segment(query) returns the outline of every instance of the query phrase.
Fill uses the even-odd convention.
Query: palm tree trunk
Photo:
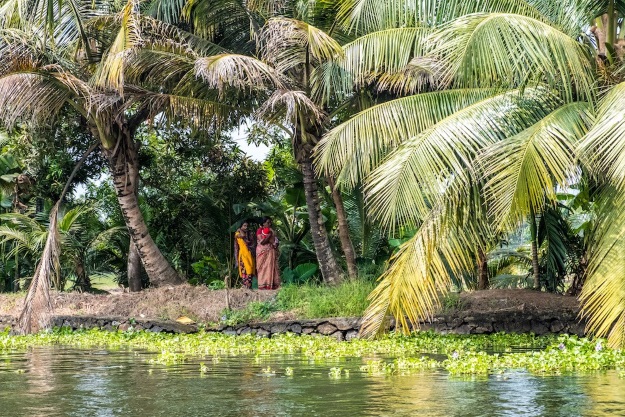
[[[529,218],[531,239],[531,254],[532,262],[533,284],[533,289],[540,290],[540,285],[539,262],[538,256],[537,233],[537,229],[535,215],[533,209],[530,209],[530,214]]]
[[[303,175],[304,188],[309,217],[311,232],[316,253],[323,279],[327,284],[334,285],[338,284],[342,279],[341,270],[332,251],[321,213],[317,184],[312,164],[311,158],[303,158],[300,163]]]
[[[141,259],[139,254],[134,243],[131,238],[129,245],[127,268],[127,274],[129,290],[131,292],[137,292],[141,291],[142,287],[141,276]]]
[[[140,210],[137,194],[138,164],[136,148],[133,140],[128,133],[124,130],[113,149],[103,149],[108,160],[119,204],[130,236],[135,245],[151,284],[157,286],[182,284],[183,280],[170,265],[157,246],[150,235],[147,226]]]
[[[615,12],[615,0],[608,0],[607,19],[606,32],[607,30],[606,42],[610,44],[613,48],[615,46],[616,36],[617,15]]]
[[[488,289],[489,285],[488,270],[488,265],[486,255],[483,250],[484,249],[478,248],[478,283],[477,290],[484,290]]]
[[[347,265],[348,275],[350,279],[356,279],[358,275],[358,272],[356,263],[355,252],[349,233],[349,229],[347,220],[347,216],[340,191],[337,189],[333,179],[329,176],[327,180],[331,189],[333,201],[335,206],[337,215],[339,236],[343,252],[345,256]]]
[[[75,266],[75,271],[77,279],[75,287],[79,289],[81,292],[85,292],[91,290],[91,283],[88,275],[83,263],[79,259]]]
[[[141,269],[141,257],[131,237],[129,244],[127,264],[127,273],[128,287],[130,292],[138,292],[142,290]],[[137,166],[134,172],[133,180],[136,184],[136,189],[135,191],[138,199],[140,182],[139,173],[139,167]]]

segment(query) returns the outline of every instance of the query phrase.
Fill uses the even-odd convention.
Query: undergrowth
[[[367,280],[350,280],[333,287],[314,284],[307,284],[298,286],[292,285],[286,285],[282,287],[277,295],[276,304],[276,310],[285,311],[295,311],[297,317],[306,319],[313,318],[362,316],[368,304],[367,297],[375,287],[375,283]]]

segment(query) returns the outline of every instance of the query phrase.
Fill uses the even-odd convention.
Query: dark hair
[[[264,225],[267,221],[272,221],[271,217],[265,216],[266,217],[262,217],[262,219],[260,223],[260,225]]]

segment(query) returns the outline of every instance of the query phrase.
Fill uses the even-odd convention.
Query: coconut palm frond
[[[27,5],[30,0],[11,0],[3,2],[0,6],[0,27],[4,29],[11,28],[22,27],[27,20],[26,15]]]
[[[195,54],[200,56],[204,56],[226,52],[226,49],[214,43],[181,29],[175,25],[171,24],[143,15],[137,15],[138,23],[143,40],[146,46],[151,47],[152,43],[158,44],[171,43],[186,48]]]
[[[33,250],[32,245],[31,239],[31,235],[26,231],[13,228],[7,225],[2,225],[0,228],[0,244],[3,244],[7,242],[11,242],[20,247],[17,250],[18,252],[24,249],[29,251]]]
[[[37,266],[26,297],[23,309],[18,320],[18,329],[21,334],[28,334],[49,327],[52,313],[52,307],[49,294],[50,286],[50,278],[51,274],[58,274],[60,270],[59,259],[59,234],[57,226],[57,216],[59,203],[57,203],[52,210],[50,214],[50,232],[47,237],[42,256]]]
[[[149,48],[138,48],[130,54],[124,64],[125,65],[124,74],[126,82],[139,85],[152,86],[156,89],[171,88],[175,87],[183,77],[193,72],[195,59],[200,58],[189,48],[175,44],[167,43],[152,43]]]
[[[389,91],[394,94],[401,95],[415,94],[422,91],[434,90],[443,87],[441,79],[443,67],[435,60],[426,57],[414,59],[403,69],[393,73],[383,73],[376,82],[376,87],[378,91]]]
[[[63,233],[68,233],[82,226],[79,223],[79,219],[86,214],[93,211],[93,207],[83,205],[79,205],[69,210],[63,214],[58,224],[59,231]]]
[[[128,56],[134,53],[134,50],[139,47],[144,43],[141,26],[140,6],[138,0],[129,0],[120,13],[120,25],[119,30],[113,42],[110,46],[103,61],[97,68],[96,74],[94,76],[94,82],[97,86],[116,90],[122,96],[125,82],[124,75],[125,62],[128,60]]]
[[[122,235],[125,240],[129,239],[128,230],[125,226],[117,226],[105,230],[101,232],[97,235],[90,241],[88,245],[88,249],[96,250],[103,246],[107,246],[113,238],[118,238]]]
[[[13,225],[17,228],[21,230],[31,231],[40,230],[44,230],[44,227],[34,218],[29,215],[15,212],[11,212],[9,213],[4,213],[0,214],[0,219],[8,224]]]
[[[361,112],[332,130],[321,140],[316,150],[316,161],[319,171],[329,174],[343,186],[355,186],[381,163],[384,157],[404,141],[417,135],[447,117],[464,108],[477,102],[502,93],[495,89],[466,89],[433,92],[420,94],[393,100],[374,106]]]
[[[550,25],[530,17],[505,13],[467,15],[455,20],[443,28],[432,40],[437,44],[432,53],[441,62],[444,82],[460,87],[472,87],[495,86],[514,88],[537,82],[543,82],[560,91],[567,100],[594,100],[594,83],[591,62],[588,56],[586,47],[571,37]]]
[[[540,12],[544,16],[544,20],[550,22],[570,36],[575,37],[579,36],[587,26],[594,18],[607,12],[607,2],[600,0],[576,0],[564,2],[557,2],[538,0],[529,0]]]
[[[478,157],[477,164],[485,181],[484,189],[489,203],[489,210],[499,230],[516,227],[525,220],[530,213],[540,213],[546,200],[552,202],[556,201],[556,186],[564,187],[575,179],[576,168],[575,145],[583,137],[592,121],[592,108],[587,102],[578,102],[564,105],[527,129],[501,143],[494,144],[484,149]]]
[[[426,55],[430,44],[427,41],[430,35],[434,33],[433,29],[426,27],[410,27],[406,28],[396,28],[370,33],[355,40],[343,46],[343,56],[339,57],[335,62],[352,75],[357,85],[368,83],[372,76],[382,73],[392,73],[404,69],[414,57]]]
[[[189,0],[183,8],[183,17],[191,24],[193,32],[207,39],[217,42],[233,51],[254,52],[254,40],[259,33],[264,22],[269,18],[280,15],[287,16],[293,16],[294,2],[282,0]]]
[[[392,28],[426,25],[436,26],[469,14],[478,13],[516,13],[526,15],[538,19],[548,20],[531,1],[515,0],[430,0],[414,2],[379,0],[344,0],[340,2],[337,17],[339,22],[345,29],[359,33],[365,33]]]
[[[321,30],[307,23],[294,19],[281,17],[269,19],[263,28],[259,40],[261,47],[261,56],[276,68],[277,72],[283,73],[295,67],[308,62],[316,64],[326,62],[343,55],[343,50],[336,40]]]
[[[334,95],[343,99],[357,87],[373,82],[381,75],[403,72],[412,59],[417,56],[423,56],[427,50],[427,38],[433,33],[432,29],[424,27],[409,27],[389,29],[368,34],[357,39],[343,46],[344,54],[318,67],[313,74],[313,95],[317,101],[328,103]],[[403,74],[411,78],[416,74],[407,72]]]
[[[312,125],[320,124],[326,117],[325,113],[302,91],[282,90],[278,90],[263,103],[256,113],[256,117],[262,120],[273,121],[290,125],[295,125],[303,118],[307,119]]]
[[[5,126],[11,127],[20,121],[36,123],[41,120],[46,120],[57,114],[63,105],[76,94],[51,74],[33,69],[19,70],[0,76],[0,118]]]
[[[618,194],[615,189],[611,188],[604,192],[602,199],[603,207],[597,223],[598,227],[594,231],[589,253],[589,263],[587,271],[587,277],[580,296],[582,307],[582,315],[587,318],[587,330],[600,337],[607,337],[610,345],[618,349],[625,345],[625,282],[623,278],[625,272],[625,201],[621,194],[615,198]]]
[[[391,315],[395,318],[397,328],[405,332],[413,328],[418,328],[420,323],[431,318],[440,305],[440,297],[449,290],[453,277],[461,277],[465,272],[472,271],[474,266],[473,255],[475,243],[480,241],[481,226],[472,219],[458,220],[453,214],[459,207],[441,205],[433,209],[421,225],[416,235],[404,245],[393,259],[390,267],[380,278],[380,283],[369,296],[370,304],[363,316],[363,322],[360,332],[361,337],[372,337],[383,330],[382,326],[387,316]]]
[[[146,13],[158,20],[171,24],[177,24],[182,16],[182,12],[187,0],[157,0],[150,2],[149,7]]]
[[[227,87],[232,87],[240,91],[260,89],[265,89],[269,87],[285,88],[279,76],[272,67],[259,60],[249,56],[234,54],[220,54],[209,57],[198,59],[195,63],[195,75],[203,80],[211,88],[215,88],[222,94]]]
[[[168,120],[183,120],[191,126],[207,128],[224,125],[238,121],[243,117],[251,112],[251,110],[247,110],[242,107],[236,107],[220,101],[216,98],[208,97],[207,98],[201,97],[199,98],[188,95],[175,93],[169,94],[163,94],[147,92],[145,96],[145,104],[151,108],[150,114],[157,114],[163,111]]]
[[[405,222],[413,223],[424,217],[450,186],[464,188],[472,181],[471,164],[478,152],[487,146],[518,133],[540,120],[557,107],[560,101],[543,88],[525,90],[522,96],[519,91],[513,91],[486,98],[456,112],[402,143],[387,159],[372,172],[367,181],[366,190],[371,214],[383,224],[392,229]]]
[[[594,125],[580,144],[579,150],[581,159],[595,176],[601,176],[621,190],[625,189],[625,125],[622,121],[625,117],[625,83],[620,83],[611,89],[609,93],[601,100]]]

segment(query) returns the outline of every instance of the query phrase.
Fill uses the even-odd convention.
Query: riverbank
[[[366,297],[370,289],[359,283],[347,283],[337,288],[307,286],[301,287],[285,287],[279,291],[255,291],[242,289],[216,290],[186,285],[146,290],[139,293],[116,292],[108,294],[53,293],[51,298],[54,309],[54,326],[74,328],[98,328],[124,331],[130,328],[159,332],[190,333],[202,328],[234,335],[255,334],[269,337],[286,332],[332,336],[338,340],[349,340],[355,337],[360,327],[359,317],[366,307]],[[442,308],[430,322],[422,323],[420,328],[441,333],[469,334],[510,333],[558,334],[563,333],[583,336],[585,323],[579,320],[579,304],[576,298],[527,290],[489,290],[447,295],[442,301]],[[12,327],[21,309],[24,296],[19,294],[0,295],[0,327]],[[182,315],[196,322],[189,327],[174,323]],[[342,314],[350,318],[336,318]],[[394,328],[391,320],[389,329]]]

